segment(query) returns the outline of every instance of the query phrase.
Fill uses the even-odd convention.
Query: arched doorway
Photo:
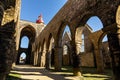
[[[25,64],[33,64],[34,60],[34,57],[32,53],[32,45],[35,39],[36,33],[35,29],[31,26],[25,26],[21,31],[20,38],[19,43],[20,41],[19,48],[17,58],[17,59],[16,63],[19,64],[20,54],[23,52],[27,53],[26,54],[26,60]]]
[[[62,65],[64,66],[71,65],[72,61],[72,57],[71,59],[72,55],[70,51],[71,44],[70,43],[72,39],[71,38],[71,33],[70,29],[68,25],[66,25],[63,32],[62,39],[62,51],[63,49],[62,56]]]
[[[21,64],[25,64],[26,62],[26,53],[24,52],[22,52],[20,56],[19,64],[20,63]]]
[[[91,38],[90,38],[93,44],[94,48],[93,47],[94,53],[93,51],[94,58],[94,62],[97,68],[97,72],[101,72],[99,73],[104,72],[104,56],[101,50],[102,45],[101,47],[102,41],[102,40],[105,34],[102,32],[101,28],[103,28],[103,26],[102,22],[99,17],[95,16],[92,17],[88,20],[87,25],[89,25],[91,27],[93,27],[93,29],[97,27],[98,29],[99,30],[95,31],[91,34],[90,35]],[[91,22],[90,20],[91,20],[93,21]],[[90,21],[91,23],[91,25],[90,25]]]
[[[105,69],[106,68],[111,68],[111,60],[109,47],[108,42],[107,35],[105,35],[102,40],[100,47],[101,52],[103,56],[103,61]]]
[[[54,54],[55,58],[55,69],[57,70],[61,70],[63,58],[63,46],[64,44],[68,44],[70,47],[71,35],[71,30],[69,26],[65,24],[62,24],[59,28],[59,30],[57,34],[57,36],[55,40],[55,56]]]

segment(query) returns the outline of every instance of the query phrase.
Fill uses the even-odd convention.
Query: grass
[[[82,68],[82,72],[85,80],[112,80],[112,73],[111,69],[105,69],[104,73],[97,73],[96,68],[94,68],[82,67],[81,70]]]
[[[14,74],[10,73],[7,77],[6,80],[21,80],[20,77],[20,75],[18,74]]]
[[[82,75],[84,78],[84,80],[112,80],[112,76],[111,78],[112,74],[111,69],[105,69],[105,72],[100,74],[101,73],[98,74],[96,70],[96,68],[86,67],[81,67],[81,71]],[[64,66],[63,68],[62,66],[62,71],[61,72],[57,72],[56,74],[60,74],[66,77],[69,76],[73,76],[73,72],[72,67],[68,66]],[[55,72],[53,69],[53,68],[49,71]]]
[[[111,69],[105,69],[105,72],[100,74],[99,75],[96,71],[96,68],[86,67],[81,67],[81,72],[84,79],[85,80],[112,80],[112,76],[111,78],[112,74]],[[53,67],[52,67],[50,71],[56,73],[54,74],[59,74],[66,77],[74,77],[73,74],[73,70],[71,66],[64,66],[63,68],[62,66],[62,71],[58,72],[55,71]],[[10,73],[7,77],[7,79],[5,80],[21,80],[20,77],[22,76],[20,74]],[[80,79],[81,78],[77,79],[80,80]]]

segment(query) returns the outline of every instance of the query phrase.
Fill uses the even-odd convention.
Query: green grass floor
[[[112,73],[111,69],[105,69],[104,73],[100,73],[98,74],[96,70],[96,68],[85,67],[81,67],[81,72],[84,79],[85,80],[112,80]],[[68,66],[65,66],[63,67],[61,72],[57,72],[57,73],[62,75],[65,76],[73,76],[73,75],[72,71],[73,73],[72,67]],[[54,72],[53,68],[52,71]]]
[[[112,80],[112,74],[111,69],[105,69],[105,72],[100,74],[99,75],[96,71],[96,68],[82,67],[81,68],[82,75],[84,79],[85,80]],[[73,72],[72,67],[68,66],[64,66],[62,69],[62,71],[58,72],[54,71],[53,66],[52,69],[49,71],[54,72],[56,73],[54,74],[59,74],[66,77],[69,76],[73,77]],[[7,77],[7,79],[5,80],[22,80],[20,78],[20,74],[14,74],[10,73]]]
[[[18,74],[14,74],[10,73],[7,77],[6,80],[21,80],[20,77],[20,75]]]

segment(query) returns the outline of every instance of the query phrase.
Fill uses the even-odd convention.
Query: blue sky
[[[39,15],[42,14],[44,22],[46,23],[44,24],[48,24],[48,23],[54,16],[59,10],[66,2],[68,0],[22,0],[21,9],[21,19],[30,21],[35,22]]]

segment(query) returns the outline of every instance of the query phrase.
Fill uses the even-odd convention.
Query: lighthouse
[[[39,17],[38,15],[38,20],[37,18],[36,23],[41,24],[39,23],[44,23],[41,13]]]

